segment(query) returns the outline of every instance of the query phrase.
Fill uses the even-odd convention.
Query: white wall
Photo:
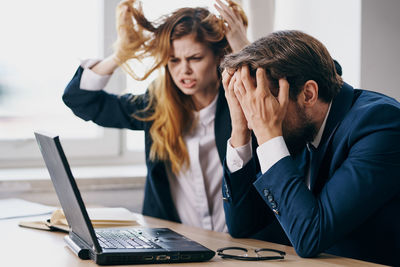
[[[362,7],[361,62],[361,87],[374,91],[378,91],[393,97],[400,101],[399,79],[400,71],[400,0],[383,0],[379,1],[373,0],[362,0]]]
[[[304,0],[300,1],[296,0],[278,0],[276,2],[274,30],[283,30],[294,29],[301,30],[315,37],[325,45],[333,58],[337,60],[341,65],[343,69],[343,77],[345,81],[356,87],[360,87],[360,57],[361,27],[360,22],[361,4],[361,0]]]
[[[273,31],[275,11],[275,0],[242,0],[242,5],[245,12],[248,18],[249,22],[249,26],[247,34],[250,41],[254,41],[261,37],[262,37]]]

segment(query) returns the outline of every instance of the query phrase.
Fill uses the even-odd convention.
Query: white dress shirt
[[[273,138],[257,147],[257,155],[260,163],[261,171],[263,174],[269,170],[273,165],[283,158],[290,155],[285,142],[283,136],[279,136],[274,138]],[[251,141],[243,147],[233,148],[230,143],[230,138],[227,145],[227,153],[226,158],[227,162],[227,166],[230,172],[234,172],[240,169],[251,159],[252,155],[252,150]],[[327,114],[325,116],[323,123],[320,128],[315,138],[311,143],[316,149],[319,146],[326,123],[327,118],[329,114],[331,106],[330,102]],[[310,189],[310,165],[308,168],[306,179],[306,184]]]
[[[184,141],[186,145],[190,159],[190,164],[189,168],[182,170],[176,177],[168,167],[167,169],[167,176],[169,181],[172,198],[182,223],[185,224],[202,228],[222,232],[227,232],[227,227],[225,221],[222,198],[222,177],[223,171],[215,142],[214,123],[218,94],[210,105],[195,113],[195,120],[197,124],[190,133],[184,136]],[[96,64],[99,60],[83,60],[80,67],[84,68],[80,84],[81,89],[93,91],[98,90],[103,90],[112,75],[100,75],[89,69]]]

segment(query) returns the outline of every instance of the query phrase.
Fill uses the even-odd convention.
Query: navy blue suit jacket
[[[306,185],[300,156],[283,158],[275,164],[265,173],[261,175],[256,152],[250,161],[239,171],[231,173],[224,164],[223,194],[226,200],[224,206],[228,228],[231,234],[236,237],[247,237],[262,229],[272,229],[263,239],[270,241],[284,240],[286,235],[298,254],[303,257],[312,257],[322,252],[386,264],[400,265],[398,254],[400,250],[400,104],[395,100],[381,94],[362,90],[354,90],[349,84],[344,84],[339,94],[334,98],[320,144],[316,152],[316,161],[312,162],[311,191]]]
[[[148,104],[148,94],[141,95],[135,98],[133,94],[127,94],[120,96],[108,93],[104,91],[89,91],[80,89],[80,83],[83,70],[80,66],[73,78],[67,86],[63,96],[63,100],[68,107],[79,117],[87,121],[90,120],[97,124],[105,127],[122,128],[137,130],[144,130],[145,136],[145,155],[147,168],[148,172],[146,181],[142,214],[172,221],[181,222],[173,202],[165,167],[168,162],[152,161],[148,158],[152,141],[149,131],[152,123],[139,120],[132,117],[132,114],[143,109]],[[225,97],[223,88],[221,87],[217,102],[215,122],[215,140],[221,163],[225,157],[227,140],[230,136],[231,128],[229,111]]]

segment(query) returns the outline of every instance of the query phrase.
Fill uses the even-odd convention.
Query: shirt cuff
[[[283,138],[283,136],[278,136],[264,143],[257,148],[257,153],[261,169],[261,171],[263,174],[268,171],[271,167],[281,159],[285,157],[290,155],[285,142]]]
[[[228,169],[231,173],[235,172],[241,169],[245,165],[249,162],[252,157],[252,151],[251,138],[250,141],[245,145],[240,147],[234,148],[231,146],[230,142],[230,138],[227,142],[227,147],[226,162]]]
[[[110,79],[111,75],[100,75],[96,73],[90,69],[92,67],[100,61],[101,60],[95,59],[88,59],[82,61],[80,66],[84,69],[84,70],[81,77],[80,85],[80,89],[92,91],[96,91],[103,90],[106,85]]]

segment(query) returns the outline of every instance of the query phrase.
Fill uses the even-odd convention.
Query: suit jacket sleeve
[[[256,180],[258,175],[260,175],[260,169],[255,151],[253,149],[253,158],[241,169],[233,173],[229,171],[225,160],[223,164],[224,171],[223,176],[222,193],[223,193],[225,217],[229,233],[234,237],[238,238],[251,236],[274,220],[273,213],[265,203],[257,192],[253,184]],[[256,142],[253,142],[253,147],[256,147]],[[256,140],[255,137],[251,140]]]
[[[83,71],[83,67],[79,67],[74,76],[66,88],[62,97],[64,102],[73,112],[77,116],[87,121],[91,120],[92,121],[100,126],[118,128],[126,128],[136,130],[144,130],[144,122],[131,116],[147,106],[147,95],[141,95],[136,97],[131,94],[118,95],[110,94],[102,90],[98,91],[91,91],[80,89],[80,82]]]

